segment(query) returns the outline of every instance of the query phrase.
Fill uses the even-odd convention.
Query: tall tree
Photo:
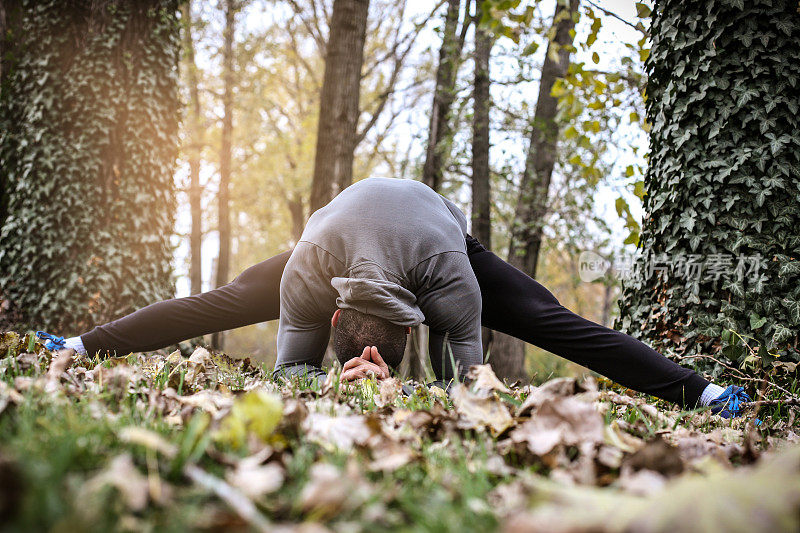
[[[436,82],[430,119],[429,133],[422,179],[423,183],[438,191],[442,183],[443,166],[448,145],[447,141],[451,133],[450,114],[455,95],[455,85],[466,33],[472,19],[469,14],[471,1],[467,0],[464,17],[460,32],[458,28],[462,0],[448,0],[442,43],[439,54],[439,61],[436,74]]]
[[[479,26],[475,31],[473,105],[472,140],[472,179],[471,183],[472,201],[471,227],[472,235],[482,243],[487,249],[491,249],[491,236],[490,213],[491,202],[489,154],[490,146],[490,75],[489,71],[491,50],[493,43],[493,37],[490,32]],[[476,18],[480,18],[479,10]]]
[[[192,1],[188,0],[181,7],[183,26],[183,47],[185,55],[186,71],[186,83],[189,95],[189,110],[187,118],[188,128],[187,127],[188,142],[187,150],[190,173],[189,195],[191,220],[190,247],[190,286],[191,294],[202,293],[202,191],[200,183],[200,158],[202,146],[201,137],[201,113],[197,72],[192,31]]]
[[[225,22],[223,33],[223,90],[222,101],[223,111],[220,153],[220,171],[218,197],[218,231],[219,249],[216,272],[216,286],[221,287],[229,282],[231,243],[230,199],[233,117],[234,58],[233,44],[235,31],[236,0],[224,0]],[[223,331],[212,335],[212,346],[218,349],[223,349],[224,335]]]
[[[645,65],[648,75],[646,110],[651,128],[649,165],[645,177],[645,215],[640,245],[650,267],[639,269],[624,288],[620,327],[669,351],[698,355],[715,354],[715,358],[739,366],[754,361],[737,337],[725,333],[725,329],[756,339],[750,345],[762,344],[755,362],[771,369],[774,358],[766,353],[780,354],[782,360],[800,360],[800,175],[800,104],[797,97],[800,80],[800,24],[795,0],[741,2],[709,0],[688,4],[674,0],[657,0],[652,19],[652,49]]]
[[[574,36],[574,28],[578,14],[578,0],[569,0],[568,3],[557,2],[553,22],[552,37],[549,41],[541,73],[538,97],[531,126],[529,147],[512,224],[508,256],[508,262],[530,276],[535,277],[542,236],[542,231],[547,213],[547,200],[556,157],[559,132],[559,126],[556,119],[558,99],[551,94],[556,81],[567,75]],[[498,376],[511,379],[524,379],[526,375],[524,364],[525,344],[520,340],[498,333],[495,337],[492,348],[491,363]]]
[[[474,63],[472,141],[472,169],[471,192],[472,201],[471,218],[471,234],[488,249],[491,249],[491,196],[489,155],[490,151],[490,57],[494,38],[490,32],[476,24],[475,32]],[[493,332],[487,328],[482,328],[482,335],[485,354],[493,340]],[[479,6],[475,19],[480,21],[482,13]]]
[[[0,229],[0,292],[18,313],[14,321],[18,327],[53,329],[63,334],[77,333],[172,294],[171,266],[172,250],[168,239],[173,227],[174,197],[173,177],[177,143],[180,31],[177,0],[107,1],[74,0],[67,6],[56,0],[20,0],[7,54],[12,64],[0,94],[0,172],[8,185],[8,211]]]
[[[325,69],[321,95],[313,178],[310,204],[311,212],[327,204],[336,194],[351,184],[359,114],[360,84],[369,0],[334,0],[329,33],[325,56]]]

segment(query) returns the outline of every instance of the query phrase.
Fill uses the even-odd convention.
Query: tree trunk
[[[202,148],[200,137],[201,114],[192,30],[191,0],[182,5],[182,14],[184,25],[184,50],[186,54],[186,63],[187,83],[189,90],[189,111],[187,119],[189,124],[189,138],[188,159],[190,171],[189,199],[192,224],[190,238],[190,266],[191,294],[202,293],[202,192],[199,179],[200,167],[200,152]]]
[[[359,114],[359,104],[360,84],[369,0],[334,0],[329,37],[326,50],[325,71],[321,96],[313,179],[311,191],[310,212],[314,211],[325,205],[342,190],[351,184]]]
[[[423,359],[423,354],[427,351],[423,349],[426,338],[424,331],[425,326],[422,325],[412,328],[411,332],[408,337],[408,341],[404,357],[407,363],[406,369],[407,371],[406,376],[421,382],[426,379],[425,363]]]
[[[492,34],[476,26],[475,33],[473,107],[472,170],[472,218],[471,229],[472,235],[488,249],[491,250],[491,193],[489,160],[490,142],[490,58],[493,41]],[[489,352],[493,336],[492,330],[482,327],[482,334],[484,353]],[[475,18],[480,20],[481,12],[479,8]]]
[[[614,302],[613,297],[613,286],[610,280],[604,283],[603,292],[603,300],[601,320],[601,325],[609,327],[612,306]]]
[[[225,25],[223,37],[223,69],[224,89],[222,102],[223,110],[220,158],[220,176],[218,198],[218,220],[219,250],[216,277],[216,288],[229,283],[230,254],[231,246],[230,197],[232,121],[232,101],[234,61],[233,54],[233,47],[235,16],[235,0],[225,0]],[[223,349],[224,339],[223,332],[212,334],[212,346],[217,349]]]
[[[645,176],[644,219],[639,245],[650,268],[635,269],[624,285],[619,327],[665,351],[683,355],[714,354],[720,361],[739,367],[749,353],[738,339],[750,337],[749,346],[760,347],[758,362],[767,376],[774,356],[787,363],[800,361],[800,217],[800,118],[797,87],[800,76],[800,30],[796,0],[775,0],[771,2],[732,2],[712,0],[701,3],[658,0],[654,6],[651,29],[652,48],[645,66],[647,73],[647,117],[650,124],[650,156]],[[705,360],[700,368],[717,374],[722,367]]]
[[[579,0],[570,0],[569,6],[557,2],[553,22],[556,28],[554,39],[548,43],[548,47],[541,73],[539,93],[532,123],[529,148],[514,217],[509,248],[508,262],[530,276],[535,277],[543,227],[547,212],[547,198],[556,156],[559,127],[556,121],[557,99],[550,94],[556,80],[565,76],[569,65],[570,49],[573,39],[571,32],[575,25],[573,14],[577,12]],[[525,379],[527,375],[524,366],[525,345],[523,341],[498,333],[493,343],[492,364],[498,376],[513,379]],[[557,61],[553,60],[551,51],[555,46]]]
[[[482,243],[487,249],[491,249],[490,202],[490,177],[489,156],[490,142],[489,133],[490,87],[489,64],[491,49],[493,42],[492,36],[487,32],[477,27],[475,41],[475,67],[473,101],[472,173],[472,220],[471,229],[472,235]]]
[[[451,131],[449,116],[455,96],[455,84],[463,46],[463,36],[470,20],[469,15],[469,1],[465,10],[465,20],[462,26],[461,36],[457,35],[459,15],[461,4],[461,0],[448,0],[448,6],[443,33],[443,39],[439,54],[439,62],[436,75],[436,83],[430,120],[429,134],[422,179],[423,183],[438,191],[442,183],[444,157],[447,146],[446,141],[450,135]]]
[[[305,226],[305,215],[303,199],[298,194],[294,194],[291,198],[287,197],[286,202],[288,209],[290,213],[292,230],[292,237],[295,242],[299,241]]]

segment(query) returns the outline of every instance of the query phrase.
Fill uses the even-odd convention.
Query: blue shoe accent
[[[709,403],[712,407],[711,412],[717,414],[723,418],[731,418],[741,416],[743,409],[741,403],[751,401],[750,397],[745,393],[743,387],[735,386],[728,386],[722,394]]]
[[[64,337],[59,337],[48,333],[43,331],[37,331],[36,335],[39,339],[43,339],[47,341],[45,344],[45,348],[51,351],[55,351],[63,348],[66,346]]]

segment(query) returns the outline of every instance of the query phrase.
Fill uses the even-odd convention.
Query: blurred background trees
[[[608,325],[615,316],[618,283],[611,275],[587,284],[579,279],[578,253],[587,248],[612,256],[625,248],[622,242],[636,232],[637,193],[645,149],[642,68],[646,18],[640,20],[633,3],[618,14],[613,9],[578,3],[450,0],[427,5],[399,0],[293,2],[251,0],[238,3],[234,48],[231,214],[231,268],[228,279],[252,263],[293,246],[311,212],[347,184],[372,175],[422,180],[457,202],[472,219],[472,232],[490,248],[543,281],[568,307]],[[193,1],[191,9],[199,100],[205,103],[201,129],[203,206],[205,290],[217,284],[214,258],[219,256],[220,238],[213,208],[218,194],[223,109],[225,3]],[[484,331],[493,362],[507,378],[579,370],[520,343],[505,343]],[[263,324],[228,334],[226,350],[274,358],[275,324]],[[419,377],[426,371],[426,332],[420,327],[413,332],[406,372]],[[187,293],[192,261],[188,242],[178,240],[179,293]],[[192,106],[189,54],[184,54],[184,100]],[[188,150],[177,178],[187,182],[180,195],[192,190]],[[179,212],[178,231],[190,233],[194,218],[185,207]],[[540,170],[543,138],[550,149],[550,172]],[[187,140],[190,123],[187,119],[183,133]],[[351,76],[360,61],[358,80]],[[547,88],[540,89],[543,69]],[[325,92],[325,79],[335,80]]]

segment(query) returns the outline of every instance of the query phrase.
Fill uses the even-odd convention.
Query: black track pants
[[[618,331],[599,325],[573,313],[561,305],[551,292],[535,280],[488,251],[474,239],[468,237],[467,241],[470,260],[479,284],[482,296],[482,324],[486,327],[518,338],[586,367],[627,387],[685,406],[694,407],[708,382],[696,373],[673,362],[638,340]]]
[[[483,300],[482,321],[484,326],[516,337],[584,366],[621,384],[684,406],[694,407],[708,382],[691,370],[681,367],[634,338],[584,319],[563,307],[549,291],[536,281],[488,251],[475,238],[467,237],[468,253],[481,290]],[[154,350],[197,336],[279,318],[279,288],[281,275],[291,252],[285,252],[248,268],[228,285],[201,294],[158,302],[112,322],[97,327],[80,337],[88,353],[112,351],[122,353]]]

